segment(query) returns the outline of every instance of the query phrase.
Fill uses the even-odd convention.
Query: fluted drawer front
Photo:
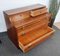
[[[48,14],[46,13],[47,14],[40,15],[36,17],[31,17],[26,20],[19,20],[19,21],[13,22],[14,25],[16,28],[19,28],[21,26],[27,25],[33,22],[39,21],[43,19],[43,20],[47,18],[47,20],[49,20]],[[44,18],[44,19],[43,18]]]
[[[31,31],[40,27],[41,29],[42,25],[46,24],[45,27],[49,26],[48,25],[48,22],[45,18],[45,20],[42,20],[31,23],[27,25],[23,26],[18,29],[17,30],[18,35],[29,32],[30,31]],[[43,23],[41,22],[43,21]],[[44,26],[43,25],[43,27],[44,27]]]

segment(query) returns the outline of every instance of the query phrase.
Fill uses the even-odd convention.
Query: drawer
[[[47,12],[47,8],[42,8],[44,9],[38,9],[31,11],[31,16],[34,16],[32,17],[40,15]]]
[[[28,11],[20,13],[20,16],[23,18],[21,19],[26,19],[30,17],[30,13],[31,12]]]
[[[30,17],[30,18],[26,20],[22,20],[14,22],[14,24],[15,28],[19,28],[21,26],[32,23],[32,22],[37,21],[44,19],[46,19],[48,22],[49,20],[48,14],[43,14],[43,15],[35,17]]]
[[[19,45],[19,46],[23,52],[27,52],[28,51],[39,44],[40,44],[47,39],[51,37],[49,37],[55,30],[49,27],[46,28],[48,29],[41,29],[43,30],[40,29],[34,30],[30,32],[25,35],[17,37],[20,39],[18,39]]]
[[[37,28],[40,27],[46,23],[45,27],[46,26],[47,28],[48,24],[47,26],[48,22],[45,18],[43,21],[45,23],[42,23],[42,20],[39,20],[26,25],[22,26],[17,29],[18,35],[23,34],[24,31],[26,33]]]
[[[30,17],[30,13],[27,11],[28,12],[23,12],[19,14],[13,15],[9,17],[10,21],[15,22],[20,20],[29,18]]]
[[[9,18],[11,22],[15,22],[21,20],[22,17],[18,14],[14,15],[9,17]]]

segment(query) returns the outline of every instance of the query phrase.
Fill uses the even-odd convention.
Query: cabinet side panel
[[[18,45],[18,39],[17,35],[16,30],[12,24],[11,23],[8,16],[5,12],[3,12],[4,14],[6,24],[8,37],[9,37],[11,41],[15,44],[15,46],[19,48]]]

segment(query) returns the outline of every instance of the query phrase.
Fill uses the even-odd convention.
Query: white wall
[[[59,10],[56,16],[55,21],[54,23],[59,22],[60,22],[60,7]]]
[[[49,0],[38,0],[40,4],[46,5],[46,6],[49,10]]]
[[[3,32],[7,30],[6,28],[5,19],[4,21],[3,11],[11,9],[17,8],[29,5],[40,3],[46,5],[48,8],[49,1],[47,0],[1,0],[0,3],[0,32]]]

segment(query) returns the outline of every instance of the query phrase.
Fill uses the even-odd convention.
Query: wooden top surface
[[[39,4],[36,4],[28,6],[15,9],[11,9],[11,10],[4,11],[7,15],[11,15],[19,13],[30,10],[41,8],[46,7],[43,5]]]

